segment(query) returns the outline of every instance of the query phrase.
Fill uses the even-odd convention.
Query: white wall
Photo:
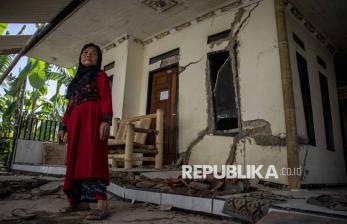
[[[43,143],[38,141],[26,140],[18,139],[17,145],[16,148],[16,154],[14,159],[14,163],[23,163],[40,164],[42,163],[43,149]]]
[[[141,89],[143,85],[148,80],[143,80],[142,68],[143,62],[143,56],[144,46],[129,39],[128,44],[128,57],[126,71],[126,77],[124,93],[123,112],[123,117],[130,117],[142,114],[143,115],[141,106],[140,102],[141,98]]]
[[[113,113],[114,117],[123,118],[123,104],[124,100],[125,82],[127,69],[128,51],[128,45],[129,45],[128,41],[125,41],[113,48],[103,53],[103,60],[102,67],[114,61],[115,61],[115,67],[111,70],[105,73],[111,73],[107,75],[113,75],[112,98]]]
[[[144,46],[129,40],[104,53],[104,65],[115,60],[113,92],[113,101],[114,115],[120,118],[145,114],[147,104],[148,78],[150,72],[160,67],[160,62],[149,65],[150,58],[174,49],[180,48],[179,66],[184,66],[192,62],[198,62],[191,65],[179,75],[178,104],[178,144],[179,152],[185,152],[189,146],[208,125],[208,101],[206,77],[207,53],[227,49],[228,41],[222,41],[217,44],[207,45],[207,36],[229,29],[238,9],[232,10],[188,27],[181,31],[176,31],[165,37]],[[299,52],[307,59],[310,79],[311,91],[317,147],[303,146],[299,149],[301,163],[308,172],[303,183],[334,183],[344,181],[345,174],[343,156],[333,62],[332,56],[298,24],[287,14],[291,62],[294,75],[293,79],[298,130],[300,136],[306,136],[303,108],[296,62],[295,51],[300,51],[293,42],[291,32],[295,31],[300,38],[305,42],[307,52]],[[285,137],[285,127],[282,88],[274,4],[274,0],[263,0],[252,13],[249,20],[239,34],[238,63],[241,103],[242,121],[261,119],[268,121],[271,125],[272,135]],[[275,165],[278,172],[283,168],[287,167],[287,154],[285,146],[258,146],[252,138],[238,143],[235,163],[243,165],[252,164]],[[193,147],[190,159],[190,164],[212,164],[223,165],[229,156],[230,147],[233,143],[233,137],[217,136],[208,133]],[[326,61],[327,65],[326,71],[322,71],[328,78],[336,150],[333,152],[326,150],[324,127],[318,74],[319,68],[316,62],[316,53]],[[286,184],[288,179],[282,175],[279,179],[270,181]],[[247,7],[242,19],[246,17],[251,6]],[[303,164],[306,156],[306,165]]]
[[[300,161],[302,166],[305,167],[307,173],[303,183],[338,183],[346,181],[344,164],[344,160],[340,122],[335,74],[333,55],[324,47],[307,31],[305,27],[301,24],[287,11],[286,15],[290,53],[290,57],[293,76],[293,81],[298,132],[299,136],[307,137],[306,130],[305,118],[301,93],[299,76],[297,67],[296,52],[299,52],[307,61],[309,77],[311,98],[312,104],[316,143],[316,147],[303,145],[300,146]],[[332,120],[334,137],[335,151],[331,151],[327,150],[325,132],[319,76],[319,72],[327,76]],[[302,50],[293,40],[293,32],[304,42],[306,51]],[[322,68],[317,62],[317,54],[326,62],[327,69]],[[304,164],[305,156],[307,162]]]
[[[124,55],[124,50],[114,50],[114,58],[130,56],[126,64],[128,80],[123,78],[117,91],[124,93],[123,98],[124,102],[116,113],[132,116],[146,113],[148,82],[148,76],[150,72],[160,67],[160,62],[149,65],[149,59],[153,57],[176,48],[180,49],[179,66],[184,66],[192,62],[198,62],[191,65],[179,75],[178,106],[179,123],[178,146],[180,152],[186,151],[189,145],[198,137],[198,133],[206,128],[208,124],[208,102],[206,77],[207,53],[227,49],[228,41],[224,41],[217,44],[207,45],[207,36],[229,29],[238,9],[234,9],[225,13],[193,25],[181,31],[177,31],[161,39],[148,44],[143,47],[135,43],[127,42],[128,53]],[[332,55],[301,26],[292,17],[287,15],[287,20],[292,68],[298,131],[300,136],[306,136],[304,116],[295,52],[297,50],[307,59],[309,74],[317,147],[301,146],[299,151],[301,164],[307,172],[303,183],[335,183],[345,181],[344,165],[336,88],[333,61]],[[238,65],[240,80],[241,112],[243,121],[258,119],[263,119],[270,122],[273,136],[285,136],[285,129],[282,88],[274,4],[274,0],[263,0],[253,12],[245,26],[239,34]],[[238,144],[235,163],[244,165],[251,164],[275,165],[278,171],[287,166],[287,154],[285,146],[258,146],[252,138]],[[207,134],[194,146],[189,163],[194,164],[213,164],[222,165],[228,157],[234,138]],[[326,150],[325,133],[321,100],[318,71],[328,76],[328,81],[334,132],[335,152]],[[292,34],[293,30],[306,44],[306,52],[301,51],[293,41]],[[317,54],[327,62],[327,69],[320,68],[316,61]],[[287,178],[283,176],[273,182],[287,184]],[[245,9],[244,19],[253,5]],[[114,92],[115,102],[121,94]],[[122,77],[124,77],[124,65],[121,65]],[[121,64],[116,59],[116,66]],[[306,156],[306,164],[303,163]]]
[[[277,33],[274,6],[273,0],[266,0],[260,3],[259,8],[255,10],[247,26],[240,34],[240,44],[239,51],[240,89],[242,113],[242,120],[247,121],[245,120],[263,119],[270,122],[273,135],[279,135],[285,133],[284,111],[279,54],[277,44]]]
[[[197,138],[199,132],[207,127],[208,117],[207,109],[206,76],[207,53],[214,51],[222,50],[227,48],[228,40],[216,45],[207,45],[207,36],[229,29],[238,9],[233,9],[225,14],[217,16],[170,35],[145,46],[144,53],[141,106],[142,110],[140,113],[145,113],[147,98],[147,83],[149,71],[159,68],[159,63],[148,65],[148,59],[176,48],[180,48],[180,58],[179,65],[184,66],[191,62],[200,61],[190,66],[183,72],[179,76],[178,104],[179,124],[179,151],[184,152],[192,141]],[[264,119],[270,122],[273,135],[280,135],[285,133],[284,113],[279,56],[277,45],[277,33],[273,0],[264,0],[252,14],[250,20],[239,35],[240,44],[239,51],[239,65],[242,120]],[[233,138],[220,136],[206,135],[193,149],[190,158],[190,164],[214,164],[221,165],[225,163],[228,157]],[[274,164],[280,168],[286,167],[286,147],[261,147],[250,144],[245,147],[244,153],[238,152],[236,163],[241,164],[258,162],[261,157],[264,164]],[[246,17],[253,5],[248,7],[243,17]],[[279,180],[273,182],[286,183],[286,177]],[[238,151],[244,148],[242,144]],[[265,155],[260,157],[256,155]]]
[[[143,83],[142,69],[143,59],[143,50],[144,46],[135,42],[131,38],[124,41],[120,44],[110,50],[106,50],[103,54],[103,67],[115,60],[115,67],[105,72],[109,75],[113,75],[112,97],[113,105],[113,111],[114,117],[123,118],[135,116],[141,114],[141,106],[140,104],[141,90]]]

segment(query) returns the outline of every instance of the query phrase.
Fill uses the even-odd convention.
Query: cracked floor
[[[49,182],[39,187],[19,190],[0,199],[0,224],[19,224],[24,223],[39,224],[72,223],[76,224],[81,223],[95,223],[95,221],[87,221],[83,218],[87,213],[83,212],[63,214],[58,211],[68,205],[64,195],[61,189],[63,182],[62,178],[36,176],[36,178],[44,179]],[[98,223],[119,223],[140,224],[161,223],[165,224],[176,223],[200,223],[204,224],[215,223],[238,223],[228,219],[222,219],[215,217],[206,216],[199,214],[193,214],[181,211],[161,209],[156,205],[144,203],[133,203],[124,201],[109,194],[110,217],[106,220],[98,221]],[[27,180],[33,178],[33,176],[4,176],[0,175],[0,182],[7,181]],[[30,218],[24,218],[29,214],[35,216]],[[14,213],[15,209],[25,209],[18,211]]]

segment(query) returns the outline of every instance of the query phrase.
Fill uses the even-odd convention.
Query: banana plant
[[[19,73],[17,77],[13,77],[11,73],[2,86],[5,92],[4,96],[0,96],[0,116],[1,126],[3,126],[4,121],[9,121],[11,124],[10,120],[17,117],[18,110],[20,107],[20,113],[23,113],[27,116],[45,119],[50,118],[50,119],[59,120],[66,106],[67,102],[64,96],[60,93],[62,86],[66,86],[72,79],[76,72],[76,68],[69,69],[60,67],[32,58],[28,58],[26,65]],[[14,57],[11,55],[0,56],[0,72],[4,72]],[[45,99],[44,97],[47,93],[47,85],[50,80],[58,82],[57,83],[54,94],[50,99]],[[7,26],[7,24],[0,24],[0,33],[3,33]],[[24,25],[18,34],[22,34],[25,28]],[[28,81],[29,87],[26,87],[26,81]],[[24,107],[24,111],[22,111],[22,107]]]
[[[2,35],[8,26],[8,24],[6,23],[0,23],[0,35]]]

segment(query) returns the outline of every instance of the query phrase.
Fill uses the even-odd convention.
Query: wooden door
[[[175,68],[170,68],[151,73],[150,76],[150,92],[149,107],[150,113],[155,113],[158,108],[164,109],[164,153],[163,160],[164,164],[171,164],[176,158],[176,140],[177,123],[176,119],[177,107],[177,67],[173,67]]]

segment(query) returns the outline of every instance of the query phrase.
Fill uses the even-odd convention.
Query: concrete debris
[[[192,181],[189,185],[191,189],[192,188],[198,190],[207,190],[211,188],[211,185],[210,184],[197,182]]]
[[[135,186],[139,188],[151,188],[155,186],[156,184],[155,182],[146,180],[145,181],[141,181],[136,183]]]
[[[54,181],[55,182],[50,182],[32,190],[32,194],[33,193],[37,195],[43,195],[54,194],[58,192],[63,189],[63,185],[62,182]]]
[[[253,137],[257,145],[265,146],[269,146],[274,145],[274,146],[278,145],[279,146],[285,146],[286,144],[286,140],[285,138],[281,138],[277,136],[269,135],[258,135]]]
[[[226,199],[222,212],[229,215],[237,218],[249,223],[256,223],[263,217],[268,213],[269,208],[273,205],[278,203],[282,203],[293,197],[288,196],[280,195],[267,191],[258,191],[256,192],[252,192],[246,195],[240,196],[231,197]]]
[[[0,184],[0,198],[4,198],[15,192],[24,192],[30,189],[32,189],[38,187],[47,183],[48,181],[44,179],[36,178],[32,178],[30,179],[10,180],[1,181]]]
[[[228,179],[224,185],[223,190],[230,193],[247,192],[249,189],[250,184],[249,182],[241,181],[237,181],[237,179],[232,179],[229,181]]]
[[[181,171],[169,171],[161,172],[163,171],[160,171],[156,172],[146,172],[142,173],[142,175],[148,178],[152,179],[159,178],[163,179],[172,178],[179,178],[180,174],[181,176]]]
[[[307,203],[319,206],[325,207],[338,211],[347,211],[347,193],[343,194],[335,195],[331,195],[323,194],[315,197],[311,197],[307,199]]]
[[[272,133],[271,128],[271,124],[267,121],[263,119],[255,119],[257,120],[252,120],[244,121],[243,124],[243,128],[248,134],[249,135],[253,136],[256,135],[271,135]]]
[[[13,200],[18,200],[35,199],[39,196],[44,195],[49,195],[56,194],[62,190],[63,186],[61,179],[52,177],[34,176],[30,176],[18,175],[14,173],[10,173],[0,177],[0,199]]]
[[[64,213],[60,212],[69,205],[65,195],[61,190],[57,193],[46,195],[38,195],[33,198],[18,200],[12,199],[17,195],[33,195],[33,192],[40,192],[40,190],[55,191],[59,186],[63,184],[63,178],[59,181],[55,178],[39,176],[48,180],[47,184],[21,192],[14,192],[3,200],[0,200],[0,224],[62,224],[60,223],[70,224],[95,223],[84,220],[85,215],[90,211],[80,212]],[[108,200],[110,216],[107,219],[100,222],[106,224],[110,223],[114,224],[133,223],[149,224],[154,223],[232,223],[228,220],[223,220],[218,217],[211,217],[192,214],[175,210],[169,205],[165,205],[160,209],[158,205],[147,203],[143,203],[135,199],[132,204],[117,197],[113,196],[108,196]],[[5,176],[0,176],[0,183],[6,180],[17,180],[30,179],[34,176],[28,176],[21,178],[9,175]],[[134,180],[136,175],[139,181],[144,181],[143,176],[139,173],[132,173],[126,178]],[[150,181],[154,181],[158,185],[162,187],[167,185],[155,181],[165,181],[159,178]],[[96,208],[97,204],[92,204],[91,207]]]
[[[132,187],[144,189],[149,189],[153,191],[174,193],[188,195],[201,196],[222,195],[249,192],[251,189],[249,180],[233,179],[216,179],[211,176],[207,176],[207,178],[202,180],[182,179],[181,175],[176,178],[159,178],[154,175],[144,175],[139,173],[133,172],[114,172],[110,174],[111,181],[119,185],[127,187]],[[159,177],[164,177],[166,172],[162,172]],[[150,176],[154,178],[145,177]]]
[[[26,220],[35,218],[36,215],[34,213],[30,212],[29,212],[25,209],[21,208],[17,208],[15,209],[11,212],[12,214],[12,216],[17,217],[21,219],[25,219]]]

